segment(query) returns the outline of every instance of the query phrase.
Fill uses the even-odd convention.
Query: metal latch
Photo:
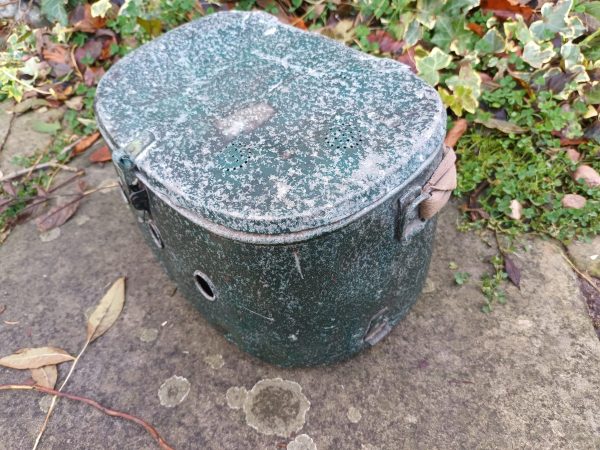
[[[409,239],[416,233],[422,230],[427,222],[428,221],[421,218],[419,212],[419,205],[431,195],[427,193],[422,193],[421,187],[417,186],[413,186],[399,199],[398,206],[398,220],[396,236],[401,241]]]

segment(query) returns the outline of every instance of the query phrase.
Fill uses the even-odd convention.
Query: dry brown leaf
[[[100,134],[99,132],[95,132],[87,136],[77,143],[77,144],[73,149],[73,154],[78,154],[83,152],[86,150],[99,138]]]
[[[75,199],[63,205],[55,206],[46,213],[38,218],[36,222],[39,231],[42,232],[48,231],[61,225],[71,218],[78,208],[82,197],[81,195]]]
[[[123,307],[125,299],[125,278],[121,277],[112,285],[88,319],[87,330],[87,341],[91,342],[99,337],[107,331],[112,326],[119,316]]]
[[[37,385],[49,388],[54,389],[57,379],[58,374],[56,365],[49,365],[34,369],[31,369],[31,375],[33,379]]]
[[[108,147],[109,146],[104,145],[98,149],[93,152],[89,157],[90,162],[95,163],[107,162],[111,161],[112,157],[111,153]]]
[[[504,254],[504,268],[510,281],[518,288],[520,289],[521,273],[520,269],[518,267],[510,257]]]
[[[75,358],[62,349],[51,347],[41,347],[37,348],[26,348],[19,350],[13,354],[0,359],[0,365],[6,367],[16,369],[36,369],[44,366],[57,364],[68,361],[74,360]]]
[[[448,132],[444,142],[448,147],[454,147],[460,138],[465,132],[468,126],[468,123],[466,119],[458,119],[454,124],[451,130]]]
[[[475,123],[476,122],[483,125],[488,128],[495,129],[507,134],[513,133],[514,134],[518,134],[526,132],[527,130],[517,125],[507,121],[493,118],[486,119],[488,120],[475,119]]]

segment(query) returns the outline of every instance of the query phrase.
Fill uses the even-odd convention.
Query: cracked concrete
[[[304,448],[333,449],[530,448],[600,448],[600,344],[592,327],[574,275],[551,242],[534,239],[522,241],[514,260],[522,269],[522,289],[507,285],[508,303],[485,315],[479,310],[483,301],[477,282],[496,249],[474,234],[456,231],[457,211],[452,205],[442,213],[427,289],[410,313],[389,336],[373,348],[344,363],[327,367],[294,370],[272,367],[239,351],[215,330],[175,290],[139,234],[134,219],[115,190],[86,198],[74,218],[61,227],[59,236],[41,241],[33,223],[17,227],[0,248],[0,303],[8,306],[0,318],[0,355],[4,355],[22,347],[51,344],[76,354],[85,340],[85,313],[99,301],[109,284],[120,276],[127,275],[127,301],[117,324],[88,348],[65,390],[95,399],[104,405],[140,416],[154,425],[176,449],[253,449]],[[40,449],[155,449],[154,441],[138,426],[103,414],[83,404],[60,400]],[[289,438],[265,434],[247,425],[244,409],[253,386],[262,380],[279,378],[298,384],[310,407]],[[1,449],[30,448],[44,419],[42,395],[30,392],[0,392]],[[163,407],[158,392],[165,381],[175,376],[187,380],[190,391],[173,389],[179,403]],[[272,428],[280,417],[295,417],[283,401],[254,411]],[[86,180],[91,187],[115,176],[112,167],[88,166]],[[0,383],[25,382],[30,374],[0,368]],[[457,286],[448,265],[451,260],[472,276],[465,285]],[[59,367],[59,379],[65,379],[68,364]],[[85,165],[85,156],[78,157],[79,164]]]

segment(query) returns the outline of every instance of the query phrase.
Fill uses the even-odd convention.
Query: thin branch
[[[565,253],[562,249],[559,249],[561,255],[567,262],[576,273],[584,279],[599,293],[600,293],[600,289],[596,284],[592,278],[585,273],[579,270],[576,266],[571,260]]]
[[[70,378],[80,358],[90,343],[89,339],[88,339],[73,362],[67,375],[65,379],[62,383],[57,392],[52,398],[52,401],[48,410],[43,424],[36,438],[33,448],[33,450],[36,450],[40,442],[42,436],[46,428],[52,413],[56,405],[59,394],[62,390]],[[77,202],[81,199],[76,199]]]
[[[37,385],[15,384],[0,384],[0,390],[32,390],[47,394],[54,395],[54,398],[59,397],[64,397],[70,400],[77,401],[87,404],[97,409],[107,415],[124,419],[137,424],[146,430],[159,445],[164,450],[174,450],[164,439],[152,425],[138,417],[121,411],[111,409],[104,406],[92,399],[85,397],[67,393],[57,390]]]
[[[10,113],[9,125],[8,123],[7,131],[2,140],[2,142],[0,142],[0,152],[2,151],[8,139],[12,129],[12,125],[14,121],[16,115],[13,113],[11,115]]]
[[[67,166],[59,163],[55,160],[53,160],[48,162],[36,165],[10,173],[0,178],[0,182],[8,181],[17,178],[30,174],[31,172],[45,169],[50,168],[58,168],[72,172],[76,172],[81,169],[79,169]]]

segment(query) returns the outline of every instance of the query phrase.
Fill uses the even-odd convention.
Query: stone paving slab
[[[432,266],[426,291],[404,321],[377,346],[349,361],[330,367],[291,370],[271,366],[240,352],[209,325],[175,290],[146,246],[117,191],[88,197],[75,218],[63,225],[59,236],[43,243],[32,223],[17,228],[0,249],[0,303],[8,306],[0,318],[0,354],[7,354],[19,348],[52,344],[76,354],[85,338],[85,316],[117,277],[127,275],[127,304],[117,324],[88,348],[65,391],[94,398],[105,405],[141,416],[153,424],[176,449],[279,449],[295,438],[264,433],[296,428],[301,435],[290,448],[347,449],[522,448],[600,448],[600,345],[589,319],[574,276],[551,242],[526,240],[514,260],[523,269],[521,290],[508,286],[508,304],[487,315],[479,311],[483,298],[475,281],[458,287],[447,264],[454,261],[476,281],[487,268],[484,262],[495,250],[474,234],[456,232],[457,210],[451,206],[442,213]],[[102,414],[85,405],[64,400],[59,403],[40,448],[45,449],[155,449],[155,443],[138,426]],[[30,448],[44,417],[42,394],[4,391],[0,395],[0,449]],[[111,166],[88,168],[87,180],[91,186],[114,176]],[[0,368],[0,383],[24,382],[27,374]],[[59,376],[64,377],[69,367],[63,363]]]

